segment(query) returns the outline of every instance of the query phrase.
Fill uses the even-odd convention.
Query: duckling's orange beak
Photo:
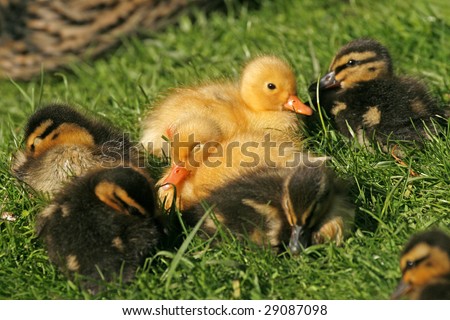
[[[190,173],[190,171],[184,167],[178,166],[180,165],[175,165],[170,172],[168,177],[163,181],[161,188],[165,190],[169,189],[172,185],[174,186],[178,189],[179,185],[187,178]]]
[[[284,104],[284,108],[288,110],[293,111],[300,114],[309,116],[313,114],[313,110],[302,102],[300,100],[297,96],[293,95],[288,96],[288,101]]]

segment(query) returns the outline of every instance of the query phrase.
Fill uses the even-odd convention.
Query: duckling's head
[[[219,126],[213,122],[203,119],[195,119],[195,121],[182,121],[171,129],[171,140],[170,155],[172,166],[169,174],[162,184],[162,189],[168,189],[172,186],[178,187],[213,153],[217,150],[217,147],[222,139],[222,132]]]
[[[392,60],[387,49],[377,41],[370,39],[357,39],[349,43],[341,48],[334,58],[330,66],[329,71],[325,76],[320,79],[319,86],[320,89],[342,88],[345,89],[353,87],[359,83],[365,82],[380,78],[392,76],[393,72]],[[310,88],[312,91],[316,88]]]
[[[438,278],[450,274],[450,237],[442,231],[434,230],[418,234],[412,237],[405,247],[401,255],[400,266],[402,273],[402,278],[396,290],[392,295],[393,300],[402,296],[414,296],[420,288],[428,284]]]
[[[292,69],[287,63],[276,57],[272,56],[261,56],[250,61],[245,67],[242,72],[240,86],[241,97],[247,106],[254,111],[280,111],[284,109],[307,115],[312,115],[312,109],[301,102],[297,96],[296,83],[296,79]]]
[[[94,137],[90,131],[92,125],[91,122],[78,112],[72,108],[61,104],[53,104],[40,109],[31,116],[27,124],[25,132],[26,150],[29,155],[37,157],[49,149],[57,145],[68,144],[73,144],[89,146],[94,146]]]
[[[305,247],[309,245],[310,238],[310,234],[308,234],[328,210],[330,204],[330,200],[333,195],[333,185],[331,172],[327,171],[321,160],[316,160],[320,163],[309,166],[305,165],[298,168],[289,178],[285,183],[285,189],[283,193],[283,202],[284,210],[287,214],[288,221],[292,228],[291,239],[290,237],[289,247],[292,253],[296,254],[300,252],[302,246]]]
[[[155,213],[156,207],[156,196],[154,190],[153,185],[149,179],[139,172],[131,168],[120,167],[111,169],[104,169],[93,172],[90,178],[90,185],[93,189],[93,193],[97,199],[116,211],[124,214],[144,217],[151,216]]]

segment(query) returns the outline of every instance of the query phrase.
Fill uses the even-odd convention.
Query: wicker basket
[[[141,29],[148,29],[155,30],[173,21],[174,17],[191,5],[199,5],[203,0],[0,0],[0,77],[10,77],[14,79],[27,80],[39,74],[42,68],[46,70],[54,70],[70,62],[97,56],[109,48],[117,44],[122,36],[131,34]]]

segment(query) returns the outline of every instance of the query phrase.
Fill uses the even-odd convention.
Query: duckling
[[[257,132],[248,132],[235,135],[229,139],[219,143],[212,141],[196,145],[194,149],[185,155],[183,165],[173,167],[157,182],[159,199],[165,204],[165,209],[169,209],[173,205],[180,210],[187,208],[191,205],[207,197],[212,190],[220,187],[227,182],[244,174],[249,170],[264,166],[275,167],[294,167],[308,161],[308,156],[296,142],[288,140],[284,141],[273,140],[269,132],[263,137]],[[185,175],[181,183],[177,176]],[[179,170],[182,172],[173,173],[174,170]]]
[[[198,129],[198,125],[204,124],[203,129],[207,125],[209,125],[208,121],[204,119],[198,119],[195,121],[188,121],[179,126],[174,132],[171,143],[171,159],[172,165],[165,172],[163,176],[161,185],[166,185],[170,184],[178,188],[180,188],[187,177],[197,169],[199,165],[209,157],[211,153],[209,150],[213,146],[218,144],[222,137],[218,131],[200,131],[195,134],[193,132]],[[203,148],[206,144],[207,148]]]
[[[392,299],[396,299],[403,296],[406,296],[412,299],[437,300],[450,300],[450,236],[442,231],[438,230],[432,230],[420,233],[413,236],[406,245],[401,253],[400,266],[402,273],[402,278],[396,290],[392,295]]]
[[[39,109],[29,118],[25,131],[25,149],[17,152],[14,157],[11,168],[13,174],[36,190],[53,194],[59,190],[63,184],[74,176],[78,176],[95,167],[142,166],[141,159],[141,147],[132,143],[124,133],[106,123],[86,117],[74,108],[63,104],[55,103]]]
[[[163,136],[171,140],[175,131],[180,131],[179,127],[184,123],[190,122],[191,133],[198,134],[202,132],[227,139],[239,131],[257,130],[265,132],[270,131],[276,133],[297,128],[298,120],[294,114],[282,110],[288,110],[307,115],[312,115],[312,109],[301,102],[297,96],[296,81],[294,74],[290,66],[282,60],[273,56],[260,56],[250,61],[243,70],[239,84],[230,81],[209,83],[195,87],[176,88],[163,100],[151,110],[144,121],[141,142],[148,151],[160,157],[164,153],[169,156],[168,146]]]
[[[158,218],[153,181],[138,171],[131,168],[94,169],[82,177],[77,177],[63,187],[48,206],[37,215],[35,228],[37,236],[44,242],[51,262],[55,264],[66,274],[71,278],[76,274],[83,275],[82,285],[93,293],[98,292],[101,285],[97,283],[101,278],[110,281],[120,274],[125,282],[132,279],[136,270],[148,255],[152,253],[158,245],[163,234]]]
[[[244,175],[228,182],[221,187],[212,191],[209,197],[183,212],[182,218],[190,225],[195,224],[205,213],[204,204],[211,207],[215,217],[207,217],[201,228],[208,234],[213,235],[217,229],[216,220],[227,228],[239,238],[246,236],[258,245],[276,248],[287,246],[293,254],[298,254],[302,247],[332,241],[339,245],[349,233],[354,217],[354,207],[346,198],[346,186],[344,182],[336,177],[332,171],[326,167],[324,160],[319,158],[310,158],[310,162],[293,168],[265,166],[250,170]]]
[[[193,163],[191,153],[196,148],[207,143],[217,144],[224,141],[228,141],[237,134],[248,132],[259,133],[258,141],[262,140],[266,134],[270,134],[272,141],[293,141],[300,143],[297,130],[299,123],[294,113],[282,111],[286,109],[305,115],[312,115],[312,109],[303,104],[296,96],[296,86],[295,77],[291,69],[284,61],[272,56],[261,56],[249,62],[243,70],[239,86],[231,82],[209,84],[194,88],[179,88],[164,101],[153,109],[146,120],[142,141],[150,152],[157,154],[159,149],[165,154],[169,154],[172,160],[172,165],[165,173],[161,184],[168,188],[169,184],[179,189],[188,176],[193,176],[197,168],[188,164]],[[193,162],[198,165],[208,158],[209,152],[203,153],[203,159]],[[170,144],[166,144],[164,149],[162,136],[169,138]],[[167,199],[167,188],[159,190]],[[172,201],[166,201],[166,208],[170,207]],[[179,152],[180,148],[184,148],[185,152]]]
[[[424,84],[412,78],[394,75],[392,60],[388,50],[380,43],[371,39],[357,39],[349,43],[340,49],[331,63],[328,73],[319,80],[319,103],[331,118],[338,130],[347,137],[352,137],[354,133],[361,144],[374,140],[379,142],[386,149],[389,139],[419,142],[428,137],[426,127],[432,128],[431,118],[441,121],[450,115],[449,111],[445,111],[440,109],[436,100],[432,98]],[[309,89],[315,97],[317,83],[313,83]]]

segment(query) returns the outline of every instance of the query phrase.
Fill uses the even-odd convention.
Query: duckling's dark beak
[[[411,289],[411,285],[407,283],[402,280],[398,285],[394,292],[391,296],[391,299],[398,299],[409,292]]]
[[[309,116],[313,114],[313,110],[308,106],[303,103],[296,95],[291,95],[288,97],[288,101],[284,104],[284,108],[290,111],[293,111],[300,114]]]
[[[190,171],[184,167],[178,166],[180,165],[175,165],[170,172],[169,176],[163,181],[161,188],[165,190],[169,189],[173,184],[176,187],[178,187],[180,183],[184,181],[190,173]]]
[[[295,226],[292,226],[292,230],[289,243],[289,248],[292,254],[295,255],[299,254],[301,250],[301,248],[300,239],[303,232],[302,227],[297,225],[293,225]]]
[[[340,82],[336,80],[334,71],[331,71],[322,77],[319,82],[319,89],[328,89],[335,88],[340,86]]]

